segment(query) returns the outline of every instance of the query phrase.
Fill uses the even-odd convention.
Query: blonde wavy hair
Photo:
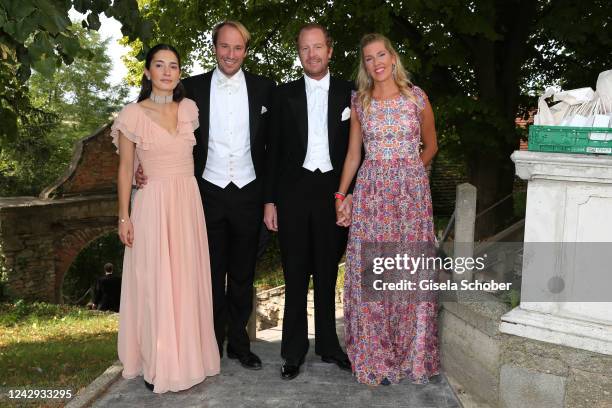
[[[367,72],[363,53],[363,49],[370,44],[378,41],[382,42],[385,48],[396,60],[395,72],[393,78],[401,93],[412,101],[416,103],[416,99],[412,90],[413,85],[409,78],[409,74],[404,68],[399,55],[392,45],[389,39],[383,35],[378,33],[371,33],[363,36],[360,43],[360,61],[358,73],[356,81],[357,89],[357,95],[364,112],[368,112],[372,99],[372,92],[374,83],[371,77]]]

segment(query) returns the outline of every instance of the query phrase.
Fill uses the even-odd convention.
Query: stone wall
[[[612,408],[612,356],[546,343],[511,335],[500,333],[499,328],[501,316],[510,308],[494,297],[483,293],[477,298],[441,302],[442,306],[439,317],[439,329],[443,371],[481,407],[522,408],[528,407],[549,408]]]
[[[442,365],[444,372],[458,384],[477,401],[486,406],[499,407],[499,391],[500,357],[502,346],[502,342],[498,327],[500,318],[509,308],[493,296],[485,293],[474,297],[441,302],[442,306],[439,316],[439,330]]]
[[[545,408],[552,407],[585,408],[612,408],[612,356],[587,351],[504,334],[501,357],[500,394],[500,407],[509,408],[532,406]]]
[[[0,253],[4,270],[3,275],[6,295],[13,297],[62,303],[61,291],[64,275],[80,251],[95,239],[116,229],[116,195],[111,194],[95,196],[66,198],[54,200],[42,200],[29,197],[0,199]]]
[[[283,317],[284,305],[285,286],[284,285],[267,290],[257,292],[256,327],[256,331],[263,330],[281,325]],[[308,293],[307,298],[307,317],[314,317],[314,292],[311,288]],[[336,291],[336,303],[341,305],[342,299],[342,291]]]
[[[266,329],[278,326],[282,321],[284,306],[285,285],[267,290],[257,292],[256,327],[257,331]]]
[[[41,192],[40,198],[45,199],[57,197],[66,197],[74,195],[94,195],[112,193],[116,193],[116,186],[118,159],[115,148],[111,141],[109,124],[99,129],[92,135],[80,140],[75,143],[72,161],[64,174],[58,181]]]
[[[12,297],[61,303],[63,299],[61,293],[64,275],[80,251],[96,238],[115,230],[117,221],[116,184],[118,157],[111,142],[109,124],[75,144],[72,161],[65,173],[56,183],[44,189],[38,197],[20,197],[0,198],[0,263],[2,284],[6,295]]]

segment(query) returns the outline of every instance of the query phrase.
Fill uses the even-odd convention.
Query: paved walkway
[[[122,378],[115,383],[94,403],[92,407],[159,407],[163,408],[214,407],[232,408],[271,407],[350,407],[389,407],[448,408],[461,407],[446,379],[443,375],[436,377],[427,385],[416,385],[406,381],[397,385],[373,387],[358,384],[350,373],[340,370],[336,365],[323,363],[314,353],[313,333],[309,333],[311,340],[311,347],[300,374],[296,379],[289,381],[280,380],[280,369],[282,362],[280,355],[280,327],[258,332],[258,340],[252,343],[251,348],[262,359],[264,367],[259,372],[243,369],[238,362],[225,357],[221,361],[221,373],[188,390],[178,393],[169,392],[161,395],[154,394],[145,388],[142,378],[127,380]],[[340,336],[344,331],[341,310],[337,316],[337,328]],[[314,325],[310,320],[309,327],[313,329]]]

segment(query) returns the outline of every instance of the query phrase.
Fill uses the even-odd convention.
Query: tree
[[[83,27],[92,30],[98,30],[100,26],[99,16],[103,11],[108,17],[113,17],[123,23],[122,33],[130,39],[140,38],[148,42],[150,27],[149,22],[140,18],[136,0],[107,0],[0,0],[0,64],[2,68],[0,78],[0,141],[17,138],[19,127],[27,126],[32,115],[36,116],[38,112],[29,102],[26,82],[29,78],[33,68],[44,76],[50,76],[61,64],[69,65],[78,57],[94,57],[80,46],[77,34],[68,17],[68,11],[73,7],[79,12],[88,15],[82,23]]]
[[[29,94],[32,105],[57,115],[62,119],[57,128],[53,133],[54,138],[64,138],[72,141],[90,134],[98,128],[108,122],[112,113],[117,111],[124,103],[127,96],[128,90],[126,86],[112,86],[107,80],[112,68],[112,62],[106,52],[109,40],[102,41],[99,34],[95,31],[90,31],[75,25],[74,30],[79,40],[81,47],[91,53],[92,58],[76,58],[72,64],[59,67],[52,75],[44,75],[39,72],[34,72],[27,84],[29,88]]]
[[[28,94],[24,96],[33,110],[40,114],[23,116],[36,119],[27,126],[23,121],[19,128],[19,137],[3,141],[0,153],[0,195],[11,195],[20,194],[31,195],[38,194],[42,188],[57,179],[64,171],[71,159],[74,142],[109,122],[112,112],[116,111],[124,102],[127,92],[127,87],[112,87],[107,81],[111,68],[111,60],[106,53],[107,41],[102,41],[96,31],[89,31],[77,25],[72,27],[79,41],[79,46],[92,57],[77,57],[71,65],[59,67],[53,74],[48,75],[35,71],[24,85],[28,90]]]
[[[81,25],[88,30],[97,30],[100,26],[99,16],[102,12],[123,22],[122,33],[129,39],[143,38],[148,40],[149,24],[139,16],[136,0],[110,0],[0,0],[0,194],[35,194],[43,183],[54,177],[58,166],[65,162],[57,152],[57,141],[50,140],[50,132],[62,130],[63,123],[58,113],[64,110],[48,111],[48,105],[37,105],[32,103],[28,84],[33,68],[43,79],[52,77],[56,69],[78,60],[95,58],[94,53],[80,44],[78,27],[72,26],[67,14],[71,7],[87,16]],[[70,148],[63,146],[64,154]]]
[[[347,78],[354,77],[357,61],[359,37],[368,32],[380,32],[388,36],[397,46],[416,83],[427,91],[435,108],[441,147],[463,157],[467,163],[469,180],[478,187],[479,210],[512,193],[514,167],[508,156],[518,147],[521,132],[515,128],[515,118],[536,105],[534,99],[545,84],[556,83],[568,88],[593,85],[599,71],[609,68],[612,62],[609,2],[604,0],[586,0],[579,2],[567,0],[475,0],[463,2],[452,0],[364,0],[357,2],[302,1],[292,0],[247,2],[235,0],[206,2],[187,0],[178,3],[161,0],[150,0],[141,2],[143,16],[153,22],[152,42],[168,42],[176,45],[188,64],[196,60],[206,67],[214,66],[209,35],[214,24],[227,18],[241,20],[253,33],[249,58],[245,64],[248,69],[281,80],[296,77],[294,40],[298,28],[303,22],[315,21],[327,26],[335,40],[331,71]],[[481,235],[490,235],[511,211],[513,203],[509,200],[477,222]]]

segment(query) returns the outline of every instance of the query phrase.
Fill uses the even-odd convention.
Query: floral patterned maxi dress
[[[348,354],[358,383],[379,384],[385,377],[392,383],[398,383],[404,376],[414,383],[427,383],[430,377],[439,373],[439,355],[437,329],[437,299],[429,295],[426,301],[404,298],[398,301],[383,295],[382,299],[371,301],[362,292],[362,243],[389,243],[434,242],[431,197],[427,175],[419,155],[420,133],[420,113],[425,105],[425,93],[415,85],[412,89],[417,103],[403,95],[387,100],[372,100],[368,113],[363,110],[355,92],[352,96],[352,103],[361,124],[364,147],[366,152],[363,164],[359,170],[353,196],[352,221],[347,249],[344,294],[345,337]]]

